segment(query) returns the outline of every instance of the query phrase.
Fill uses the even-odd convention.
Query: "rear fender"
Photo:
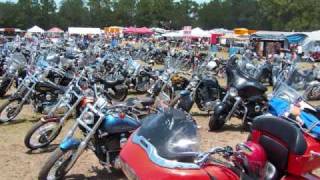
[[[61,150],[66,151],[66,150],[75,149],[80,145],[81,141],[78,139],[71,137],[72,138],[67,138],[62,141],[59,146]]]

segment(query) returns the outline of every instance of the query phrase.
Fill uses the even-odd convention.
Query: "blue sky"
[[[209,2],[211,0],[195,0],[196,2],[201,3],[205,2]],[[12,2],[16,2],[19,0],[0,0],[0,2],[6,2],[7,1]],[[61,0],[55,0],[57,4],[59,4]]]

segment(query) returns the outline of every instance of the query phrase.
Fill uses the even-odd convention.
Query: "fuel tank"
[[[130,117],[126,115],[124,117],[120,117],[120,115],[116,114],[112,114],[106,116],[102,125],[103,125],[103,130],[109,133],[120,133],[125,132],[132,131],[140,127],[141,123],[137,120]]]

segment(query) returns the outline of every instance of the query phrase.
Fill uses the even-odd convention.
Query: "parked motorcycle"
[[[109,103],[103,98],[99,97],[93,105],[87,103],[86,107],[73,125],[64,139],[56,150],[52,154],[41,169],[39,175],[39,179],[60,179],[64,177],[72,167],[85,149],[89,149],[93,151],[99,160],[101,164],[110,169],[119,169],[119,152],[126,142],[131,133],[140,126],[140,121],[134,117],[130,116],[130,107],[128,104],[109,106]],[[80,140],[75,138],[75,133],[78,128],[81,130],[84,137]]]
[[[47,78],[48,75],[48,78],[53,71],[59,74],[66,74],[58,71],[61,70],[48,68],[44,71],[39,69],[33,70],[29,68],[27,77],[22,81],[14,94],[9,97],[0,107],[0,122],[7,122],[13,120],[21,111],[24,105],[30,101],[33,106],[35,111],[41,113],[48,112],[50,108],[54,106],[57,101],[59,94],[64,94],[65,90],[65,86],[61,86],[54,83]],[[68,79],[67,82],[71,82]]]
[[[159,179],[258,179],[289,179],[318,178],[310,172],[315,169],[320,167],[320,157],[318,151],[320,144],[313,138],[302,131],[296,126],[287,121],[275,117],[267,116],[261,116],[253,122],[253,131],[249,136],[248,141],[237,144],[235,150],[229,146],[225,147],[215,147],[206,152],[199,152],[199,140],[196,125],[191,116],[182,111],[172,109],[146,118],[149,120],[144,120],[140,128],[132,134],[130,138],[120,153],[120,162],[122,170],[129,179],[151,179],[155,177]]]
[[[77,77],[76,77],[71,81],[69,86],[65,93],[51,110],[48,114],[40,118],[40,120],[32,126],[30,130],[27,132],[24,140],[25,146],[32,150],[47,147],[59,134],[66,121],[71,114],[75,111],[76,113],[75,117],[77,118],[81,113],[81,109],[83,109],[87,103],[94,103],[94,94],[97,94],[96,88],[91,89],[88,81],[84,76],[84,69],[81,74]],[[58,114],[60,110],[63,111],[62,116]]]
[[[217,130],[222,128],[225,123],[234,115],[242,119],[245,128],[251,120],[255,117],[262,114],[267,108],[267,98],[265,93],[268,89],[255,79],[248,76],[241,72],[236,63],[237,57],[234,56],[229,59],[226,69],[227,75],[227,80],[228,90],[222,101],[217,101],[214,106],[214,112],[210,115],[209,120],[209,130]]]

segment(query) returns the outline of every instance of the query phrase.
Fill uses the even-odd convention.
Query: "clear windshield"
[[[160,157],[171,160],[183,161],[187,158],[186,154],[194,154],[195,152],[199,152],[199,141],[196,124],[194,122],[191,117],[190,117],[183,112],[178,110],[170,109],[169,111],[149,116],[143,122],[141,127],[138,131],[136,135],[144,138],[148,143],[152,145]]]
[[[277,80],[277,84],[275,86],[274,91],[272,95],[273,98],[279,98],[285,100],[289,103],[294,103],[298,100],[305,99],[306,82],[306,78],[301,72],[296,69],[293,70],[289,72],[282,72],[279,76]]]

